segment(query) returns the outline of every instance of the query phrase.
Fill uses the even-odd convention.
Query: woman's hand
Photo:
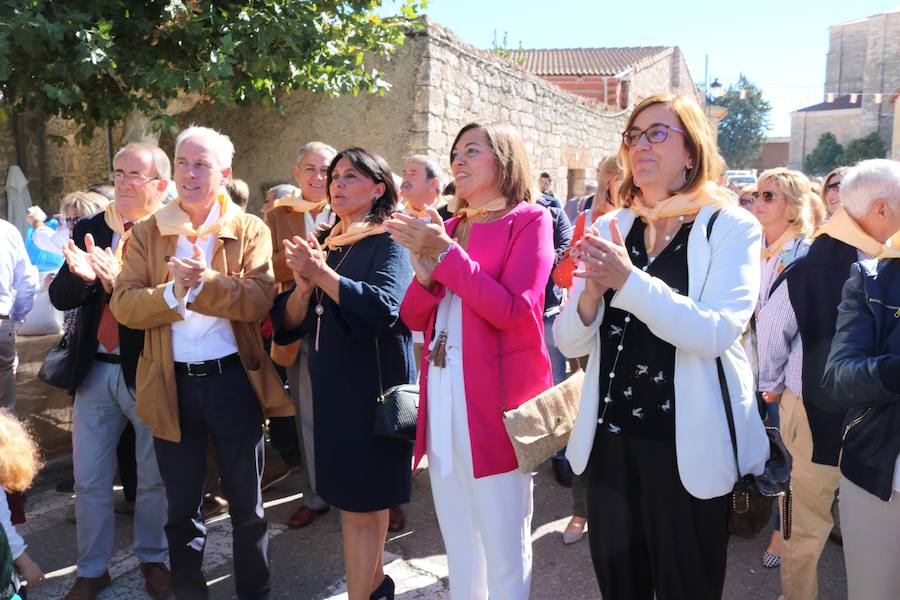
[[[414,253],[410,253],[411,262],[413,267],[416,280],[426,289],[430,289],[434,283],[432,276],[434,271],[438,264],[436,259],[418,254]]]
[[[574,275],[586,279],[586,292],[592,298],[599,298],[608,289],[621,289],[625,284],[634,267],[615,219],[610,222],[611,242],[600,237],[596,229],[592,227],[586,231],[584,237],[577,243],[575,251],[575,258],[583,264],[583,269],[575,270]]]
[[[384,222],[384,226],[395,241],[410,250],[411,254],[417,254],[435,260],[440,254],[448,249],[453,242],[450,236],[446,233],[443,221],[438,212],[432,207],[427,207],[426,212],[430,221],[426,221],[400,212],[393,213],[392,218]]]
[[[331,270],[326,261],[326,256],[315,237],[311,233],[306,241],[298,236],[283,241],[285,249],[285,263],[292,270],[298,290],[302,293],[311,293],[325,273]]]

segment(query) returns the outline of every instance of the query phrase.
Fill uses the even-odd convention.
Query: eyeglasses
[[[134,172],[129,173],[119,170],[115,170],[110,173],[109,176],[110,181],[114,183],[120,183],[126,180],[135,185],[142,185],[150,181],[159,179],[159,177],[153,177]]]
[[[684,130],[674,126],[660,123],[654,123],[645,130],[641,130],[636,127],[622,133],[623,144],[627,147],[632,147],[638,144],[641,137],[645,135],[649,143],[654,144],[658,144],[664,142],[668,137],[670,130],[685,134]]]
[[[840,190],[842,181],[838,181],[829,184],[824,187],[824,190],[826,193],[831,191],[835,191],[836,192]]]

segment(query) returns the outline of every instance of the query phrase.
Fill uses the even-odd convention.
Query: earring
[[[693,167],[692,163],[691,165],[686,166],[683,171],[683,180],[684,184],[687,184],[690,176],[690,172],[692,171]]]

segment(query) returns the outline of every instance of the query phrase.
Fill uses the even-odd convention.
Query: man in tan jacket
[[[206,531],[199,510],[202,501],[207,441],[211,437],[217,456],[222,484],[232,517],[236,596],[242,600],[270,598],[267,533],[259,485],[263,464],[263,421],[266,415],[293,415],[293,408],[264,349],[259,324],[270,308],[275,284],[271,266],[272,240],[263,222],[234,205],[221,187],[230,175],[234,147],[228,137],[210,129],[191,126],[176,139],[174,178],[179,198],[133,228],[125,262],[109,305],[120,324],[145,331],[144,346],[137,368],[136,413],[153,431],[157,459],[168,501],[167,537],[169,542],[173,589],[178,598],[206,598],[206,582],[201,570]]]

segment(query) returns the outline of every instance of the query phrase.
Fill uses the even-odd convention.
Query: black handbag
[[[782,532],[784,540],[791,539],[791,495],[790,478],[792,459],[783,443],[779,430],[773,427],[767,427],[766,432],[769,442],[770,454],[762,474],[758,475],[747,474],[741,477],[736,483],[730,495],[728,526],[731,534],[750,539],[754,538],[770,520],[775,499],[784,496],[784,503],[782,509]],[[740,477],[740,469],[733,413],[721,358],[716,359],[719,380],[737,471]]]
[[[377,337],[375,341],[376,357],[380,393],[376,400],[373,430],[376,436],[407,442],[415,442],[418,413],[419,397],[419,387],[414,384],[402,384],[384,390],[378,341]]]
[[[46,356],[38,373],[39,379],[52,386],[63,389],[68,389],[69,380],[68,371],[69,334],[65,333],[56,346],[51,349]]]

